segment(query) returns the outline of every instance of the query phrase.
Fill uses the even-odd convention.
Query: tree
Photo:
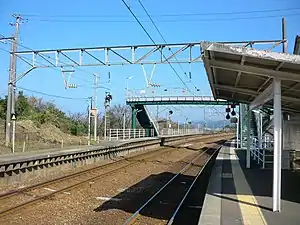
[[[7,97],[6,95],[4,99],[0,98],[0,119],[1,119],[5,120],[6,116],[7,101]]]
[[[110,127],[112,128],[116,128],[121,129],[123,128],[124,114],[125,116],[125,125],[128,130],[130,128],[131,120],[131,112],[130,107],[118,104],[113,106],[109,109],[110,123]]]
[[[29,116],[32,110],[32,109],[29,103],[28,102],[27,98],[23,95],[23,91],[19,91],[17,98],[16,105],[16,113],[18,116],[19,117],[24,117]]]
[[[41,98],[39,98],[32,96],[25,96],[21,90],[17,95],[16,104],[16,112],[18,116],[18,120],[30,120],[34,122],[36,126],[40,126],[43,124],[51,124],[62,130],[63,132],[68,133],[74,135],[86,135],[88,131],[88,116],[87,112],[73,113],[68,113],[68,115],[56,106],[55,102],[51,102],[45,101]],[[130,129],[131,123],[131,109],[127,105],[114,105],[109,108],[109,123],[107,127],[117,129],[122,129],[123,127],[124,115],[125,117],[125,123],[126,129]],[[7,98],[0,98],[0,119],[5,119],[6,117]],[[98,125],[97,127],[98,131],[98,135],[102,136],[104,133],[104,116],[98,112]],[[93,131],[93,121],[91,121],[91,127]],[[138,123],[138,128],[142,127]]]

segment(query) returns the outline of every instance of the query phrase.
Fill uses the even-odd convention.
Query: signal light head
[[[235,113],[234,108],[231,113],[232,116],[235,116],[236,115],[236,111]]]
[[[226,119],[229,120],[230,118],[229,112],[226,116]]]

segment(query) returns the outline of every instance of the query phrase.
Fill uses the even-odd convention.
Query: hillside
[[[25,96],[23,92],[19,92],[16,101],[16,113],[17,117],[16,128],[16,147],[18,152],[23,149],[24,140],[26,141],[25,146],[28,150],[47,148],[54,148],[61,147],[63,141],[63,146],[72,145],[87,144],[88,123],[87,112],[77,113],[69,113],[68,115],[60,109],[52,102],[47,102],[42,99],[31,96]],[[109,111],[109,123],[107,127],[121,128],[123,123],[123,115],[125,112],[126,118],[126,127],[130,127],[130,110],[125,106],[116,105],[118,106],[112,106]],[[0,152],[6,152],[11,150],[5,147],[5,129],[6,107],[6,99],[0,99]],[[98,135],[102,138],[104,131],[104,122],[103,115],[98,114]]]

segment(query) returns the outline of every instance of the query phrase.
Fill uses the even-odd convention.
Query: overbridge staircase
[[[150,114],[146,106],[144,105],[135,105],[136,110],[137,114],[136,117],[141,126],[145,129],[149,130],[149,133],[153,128],[154,132],[154,136],[158,136],[158,128],[156,124],[153,119],[152,119]],[[149,135],[150,137],[150,132]]]

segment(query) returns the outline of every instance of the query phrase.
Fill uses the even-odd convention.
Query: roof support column
[[[136,118],[137,110],[134,105],[132,108],[132,121],[131,126],[132,124],[131,128],[133,129],[136,129]]]
[[[243,148],[243,115],[244,117],[243,112],[242,104],[240,102],[239,107],[239,114],[240,130],[240,148]]]
[[[236,147],[238,150],[239,146],[239,125],[240,117],[237,117],[236,130]]]
[[[260,129],[259,136],[259,142],[260,140],[259,144],[259,148],[262,149],[263,147],[263,115],[261,111],[259,114]]]
[[[248,104],[247,109],[247,144],[246,161],[246,168],[250,168],[250,153],[251,141],[250,137],[251,127],[251,114],[252,110],[251,112],[250,108]]]
[[[282,122],[281,101],[281,80],[278,78],[274,78],[273,82],[274,88],[274,101],[273,105],[274,111],[274,147],[273,174],[273,211],[276,212],[280,212],[281,208],[280,204],[281,198],[281,170],[282,162],[281,164],[282,144]]]

